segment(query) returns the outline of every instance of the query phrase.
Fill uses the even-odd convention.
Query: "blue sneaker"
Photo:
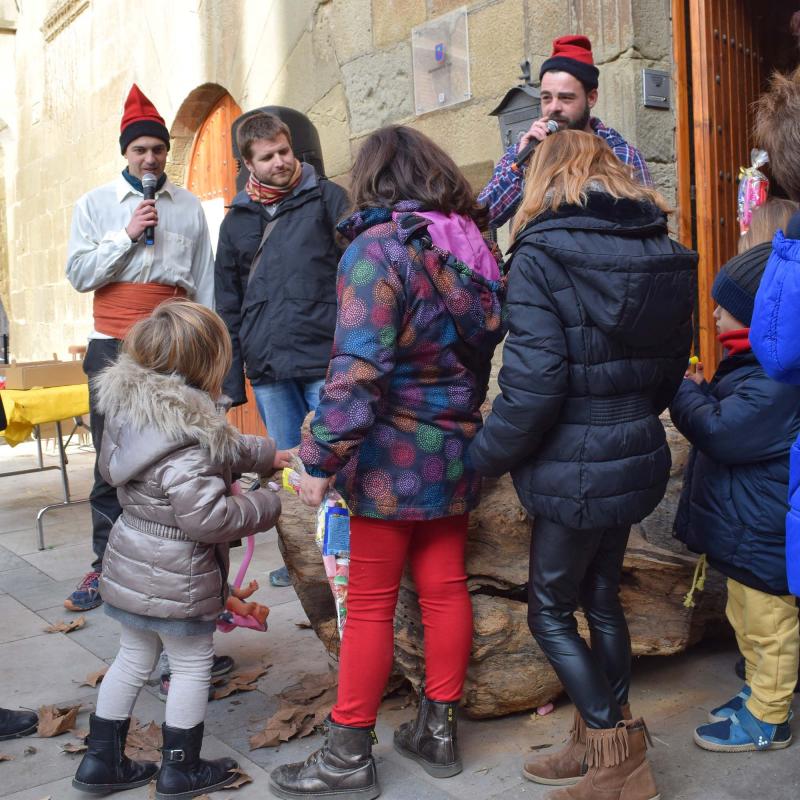
[[[99,590],[99,584],[100,572],[89,572],[75,590],[64,602],[64,606],[69,610],[75,612],[81,612],[93,609],[101,605],[102,601]]]
[[[734,697],[722,705],[711,710],[708,715],[709,723],[718,722],[729,718],[735,713],[739,712],[747,699],[751,696],[751,688],[745,684],[740,692]]]
[[[769,724],[756,719],[747,708],[743,703],[741,709],[733,714],[727,719],[698,727],[694,733],[694,742],[703,749],[715,752],[739,752],[781,749],[788,747],[792,740],[792,736],[788,721],[780,724]]]

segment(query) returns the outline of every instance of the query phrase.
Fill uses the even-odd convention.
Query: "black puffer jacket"
[[[668,406],[685,372],[690,348],[697,255],[668,238],[665,217],[656,207],[591,191],[586,206],[566,206],[535,218],[516,239],[508,288],[509,328],[499,380],[501,393],[469,453],[476,468],[487,476],[511,471],[520,500],[529,512],[577,530],[628,525],[641,520],[657,506],[665,491],[672,459],[658,415]]]
[[[324,378],[330,357],[336,318],[336,271],[343,249],[335,239],[335,225],[348,212],[349,204],[345,191],[336,184],[316,175],[312,166],[304,163],[301,182],[290,197],[280,203],[273,217],[243,191],[237,194],[221,226],[215,264],[215,304],[231,335],[233,347],[233,363],[222,390],[238,405],[245,402],[244,368],[253,383],[294,378],[308,380]],[[251,277],[250,268],[266,225],[272,219],[277,220]]]

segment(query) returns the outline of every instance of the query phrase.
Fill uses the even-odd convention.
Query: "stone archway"
[[[169,177],[176,185],[186,186],[187,174],[195,137],[209,113],[220,100],[228,94],[227,90],[219,84],[208,83],[197,87],[186,97],[177,112],[170,129],[172,140],[167,169]]]

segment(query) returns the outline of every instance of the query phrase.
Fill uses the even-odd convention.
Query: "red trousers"
[[[468,514],[425,521],[396,521],[357,517],[351,519],[351,549],[346,621],[340,655],[338,698],[331,717],[338,724],[368,728],[374,724],[393,661],[394,614],[405,561],[409,560],[413,579],[419,598],[424,629],[425,691],[430,699],[442,702],[457,701],[461,696],[472,641],[472,607],[467,589],[464,561]]]

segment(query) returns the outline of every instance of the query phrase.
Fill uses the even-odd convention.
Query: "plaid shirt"
[[[522,197],[523,183],[523,173],[512,169],[517,151],[517,144],[510,146],[496,166],[492,178],[478,196],[478,201],[489,208],[490,224],[493,228],[500,227],[513,216]],[[646,162],[638,149],[627,143],[617,131],[605,125],[597,118],[591,117],[590,125],[594,132],[605,140],[619,160],[633,168],[634,177],[645,186],[652,186],[653,184]]]

